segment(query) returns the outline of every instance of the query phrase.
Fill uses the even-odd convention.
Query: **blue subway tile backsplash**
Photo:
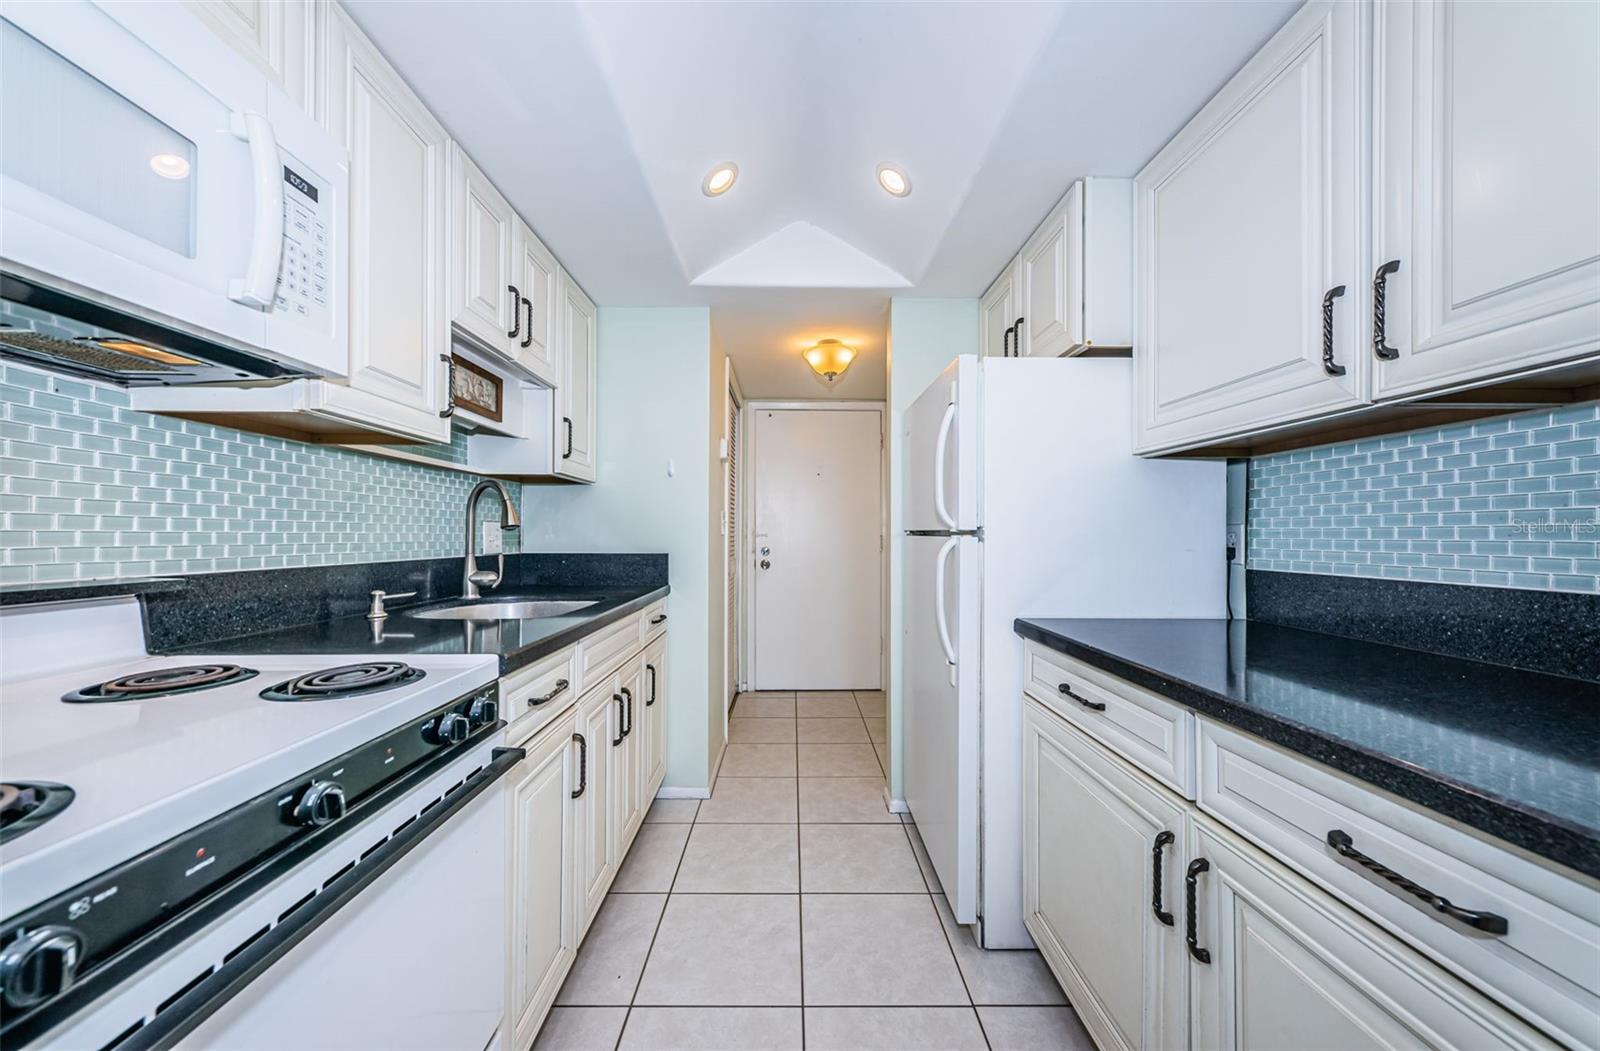
[[[1594,593],[1600,586],[1600,401],[1258,457],[1249,462],[1247,557],[1250,568]]]
[[[0,377],[0,523],[0,585],[441,557],[462,553],[461,519],[467,495],[478,479],[472,474],[137,412],[121,388],[64,377],[7,361]],[[464,460],[463,438],[433,454],[447,463]],[[516,535],[507,533],[507,550],[516,550]],[[520,488],[508,483],[515,500]]]

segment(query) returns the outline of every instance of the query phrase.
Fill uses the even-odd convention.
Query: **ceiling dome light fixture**
[[[830,387],[837,383],[854,359],[856,352],[836,339],[823,339],[804,352],[803,356],[813,371],[824,383]]]
[[[738,166],[734,163],[729,161],[717,165],[710,170],[702,181],[702,193],[709,197],[719,197],[731,189],[739,174]]]
[[[877,179],[880,185],[886,192],[895,197],[902,198],[908,196],[912,189],[910,180],[903,170],[891,164],[880,164],[877,169]]]

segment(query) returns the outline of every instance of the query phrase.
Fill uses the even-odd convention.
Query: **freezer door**
[[[976,537],[907,537],[904,604],[905,678],[903,701],[906,800],[958,922],[976,923],[979,901],[979,772],[978,593],[981,547]]]
[[[978,444],[980,435],[979,358],[961,355],[913,403],[906,413],[903,437],[906,450],[903,514],[907,530],[969,530],[979,528]]]

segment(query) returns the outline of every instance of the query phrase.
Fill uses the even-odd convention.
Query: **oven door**
[[[465,754],[69,1022],[45,1035],[47,1046],[114,1047],[122,1051],[179,1046],[199,1048],[440,1049],[481,1050],[495,1044],[503,1010],[506,882],[504,777],[524,755],[522,749],[497,747],[501,733]]]
[[[44,279],[66,291],[261,352],[264,357],[319,373],[344,374],[347,356],[340,293],[327,280],[338,271],[348,166],[341,149],[258,70],[232,51],[194,16],[172,4],[115,4],[102,7],[84,0],[56,0],[50,3],[6,4],[0,26],[0,255],[22,278]],[[322,290],[313,296],[311,267],[323,260]]]

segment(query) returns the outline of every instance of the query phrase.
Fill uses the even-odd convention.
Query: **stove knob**
[[[84,944],[81,935],[67,926],[48,925],[23,934],[0,951],[0,990],[7,1005],[19,1009],[35,1005],[64,991],[73,984],[83,953]]]
[[[471,733],[471,726],[467,716],[457,712],[449,712],[440,716],[434,726],[429,738],[433,743],[443,745],[463,743]]]
[[[469,719],[473,726],[480,726],[497,721],[499,717],[499,707],[497,698],[493,694],[485,693],[475,698],[470,708]]]
[[[347,809],[346,795],[342,785],[334,781],[319,781],[312,784],[304,793],[294,809],[292,817],[297,824],[319,827],[327,825],[344,817]]]

